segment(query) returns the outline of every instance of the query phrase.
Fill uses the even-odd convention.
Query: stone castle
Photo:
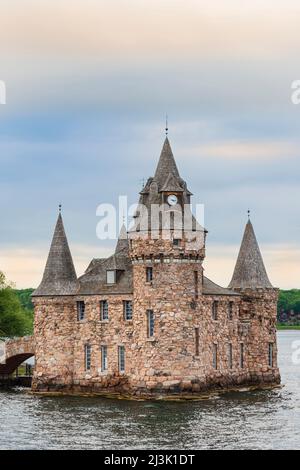
[[[281,381],[277,364],[276,319],[278,290],[270,285],[252,225],[248,220],[232,279],[228,288],[218,286],[202,274],[207,231],[200,226],[192,214],[190,208],[192,194],[179,174],[169,141],[166,137],[154,177],[149,179],[140,194],[140,199],[133,226],[127,233],[123,227],[113,255],[106,259],[93,259],[84,274],[77,278],[60,212],[42,281],[33,294],[35,310],[34,337],[36,363],[32,386],[35,391],[118,393],[137,396],[183,394],[198,394],[202,391],[253,385],[276,384]],[[188,230],[176,224],[176,220],[190,219]],[[151,216],[151,210],[158,205],[162,208],[157,218]],[[170,220],[168,231],[164,220]]]

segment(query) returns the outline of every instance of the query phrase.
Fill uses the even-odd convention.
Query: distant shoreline
[[[277,324],[277,330],[300,330],[300,325],[283,325]]]

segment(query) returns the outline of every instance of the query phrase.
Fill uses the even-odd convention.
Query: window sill
[[[106,320],[100,320],[100,323],[105,324],[109,323],[109,319],[104,319]]]
[[[156,340],[156,338],[154,337],[149,337],[151,338],[147,338],[146,341],[149,342],[155,342]]]

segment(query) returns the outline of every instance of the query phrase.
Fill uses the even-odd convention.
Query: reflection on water
[[[300,340],[300,331],[284,331],[278,333],[280,367],[284,388],[270,391],[242,392],[230,393],[198,402],[141,402],[93,398],[69,397],[51,398],[29,396],[22,391],[0,392],[0,449],[53,449],[57,448],[106,449],[159,449],[163,448],[178,449],[220,449],[259,448],[263,449],[300,448],[300,367],[291,363],[292,345],[293,340]]]

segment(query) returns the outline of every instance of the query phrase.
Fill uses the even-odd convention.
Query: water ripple
[[[278,332],[280,366],[284,388],[270,391],[240,392],[230,393],[198,402],[141,402],[78,397],[37,397],[29,395],[18,389],[0,392],[0,449],[175,449],[300,449],[300,367],[291,363],[291,344],[293,340],[300,339],[300,331]]]

